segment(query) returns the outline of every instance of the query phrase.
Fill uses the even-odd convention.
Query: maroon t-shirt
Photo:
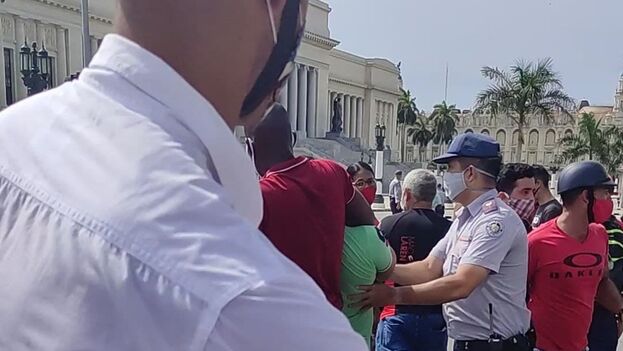
[[[342,304],[339,284],[345,225],[345,207],[354,197],[354,189],[344,168],[333,161],[298,157],[271,168],[260,181],[264,204],[264,216],[259,228],[281,252],[311,276],[323,291],[331,304],[341,310]]]

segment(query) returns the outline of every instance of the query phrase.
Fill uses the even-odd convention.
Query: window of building
[[[481,131],[481,134],[488,135],[490,135],[490,132],[486,129],[485,129]]]
[[[49,74],[48,80],[49,84],[49,88],[52,88],[56,86],[57,85],[56,76],[56,61],[54,57],[50,57],[50,66],[51,68]]]
[[[529,135],[529,146],[534,147],[538,146],[539,138],[539,134],[537,130],[532,130]]]
[[[500,145],[504,146],[506,143],[506,132],[503,130],[499,130],[496,135],[496,139]]]
[[[13,50],[8,48],[4,48],[4,64],[5,86],[5,94],[7,106],[14,103],[14,90],[13,63],[14,65],[13,56]]]
[[[549,146],[553,146],[555,143],[555,131],[553,130],[548,130],[546,134],[546,137],[545,144]]]
[[[512,145],[518,145],[519,133],[519,131],[517,130],[515,130],[512,135]]]
[[[537,158],[536,152],[529,152],[528,157],[527,163],[530,164],[536,164]]]

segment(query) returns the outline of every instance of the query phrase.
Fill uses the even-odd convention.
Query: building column
[[[357,133],[356,137],[363,138],[363,109],[364,105],[363,98],[357,98],[357,115],[356,113],[357,119]]]
[[[317,109],[318,95],[318,69],[310,67],[309,74],[308,109],[307,136],[311,138],[316,138]]]
[[[69,75],[67,71],[68,67],[67,68],[66,45],[66,41],[65,31],[62,27],[57,27],[56,29],[57,41],[56,39],[57,45],[57,75],[59,84],[63,82]]]
[[[5,80],[6,78],[4,70],[5,65],[4,54],[4,38],[3,34],[4,30],[0,30],[0,65],[3,69],[0,73],[0,84],[1,88],[0,92],[0,109],[7,106],[6,93],[6,87]],[[10,85],[13,86],[13,84]]]
[[[307,67],[302,65],[301,65],[298,71],[299,78],[298,85],[298,104],[297,127],[296,131],[302,132],[306,132],[307,126],[307,89],[308,85],[307,74]]]
[[[22,45],[23,45],[26,38],[25,29],[25,24],[22,18],[15,17],[16,41],[16,47],[14,53],[14,67],[15,79],[14,83],[16,87],[15,92],[15,101],[21,100],[27,96],[27,89],[23,82],[22,77],[19,66],[20,66],[20,58],[19,53]]]
[[[288,111],[290,119],[291,129],[296,132],[297,128],[298,101],[298,64],[294,71],[290,76],[288,82]]]
[[[351,96],[349,95],[345,95],[344,102],[343,102],[345,107],[344,120],[345,121],[344,132],[345,136],[350,137],[348,138],[352,137],[351,132],[351,126],[352,122],[351,117]]]
[[[357,98],[353,96],[350,100],[351,110],[351,116],[350,114],[351,119],[350,132],[352,138],[356,138],[357,136],[357,123],[358,125],[357,116],[357,108],[356,101],[357,103]]]
[[[288,110],[288,85],[289,81],[288,81],[280,88],[277,100],[286,110]]]

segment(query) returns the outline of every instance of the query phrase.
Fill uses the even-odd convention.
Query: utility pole
[[[445,81],[444,102],[445,100],[447,103],[448,87],[448,80],[449,70],[448,63],[446,63]]]

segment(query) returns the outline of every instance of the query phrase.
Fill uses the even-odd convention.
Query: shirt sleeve
[[[392,259],[391,248],[383,236],[380,231],[374,230],[370,230],[366,232],[368,237],[366,241],[366,252],[372,260],[376,268],[377,272],[383,273],[390,269],[392,265]]]
[[[459,264],[470,264],[479,266],[487,269],[495,273],[498,273],[502,262],[515,241],[516,235],[523,235],[527,235],[524,225],[519,221],[510,221],[504,215],[500,214],[486,218],[475,224],[473,236],[464,253],[463,253]],[[516,232],[521,230],[520,234]]]
[[[441,260],[441,261],[445,261],[447,256],[447,248],[449,241],[449,231],[433,248],[430,253],[430,255],[431,255]]]
[[[244,293],[224,307],[205,345],[204,350],[234,351],[247,350],[291,350],[304,351],[333,350],[366,351],[367,347],[362,337],[354,332],[344,315],[328,303],[319,288],[314,286],[310,280],[308,286],[301,286],[285,278],[280,281],[274,281],[262,285]]]
[[[547,222],[561,215],[562,213],[562,208],[559,206],[549,206],[544,209],[544,210],[540,217],[540,224]]]
[[[327,161],[331,166],[334,170],[338,182],[343,184],[344,192],[345,203],[348,204],[352,201],[355,195],[356,190],[353,185],[348,174],[344,168],[344,167],[337,163],[332,161]]]

